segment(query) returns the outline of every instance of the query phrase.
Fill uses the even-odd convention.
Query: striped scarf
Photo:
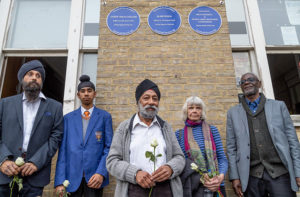
[[[218,164],[216,152],[216,146],[211,132],[210,127],[204,120],[199,122],[195,122],[188,120],[186,120],[184,130],[184,142],[185,150],[189,158],[197,164],[200,170],[204,173],[212,172],[211,173],[218,171]],[[201,150],[197,143],[194,139],[192,130],[194,126],[198,126],[201,125],[204,138],[205,150]],[[223,196],[222,195],[219,187],[219,191],[216,192],[218,197],[219,196]],[[204,158],[202,152],[204,151],[206,158]]]

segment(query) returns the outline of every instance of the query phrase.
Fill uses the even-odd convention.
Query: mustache
[[[138,107],[140,115],[145,118],[151,118],[151,119],[155,117],[157,115],[159,108],[155,106],[151,105],[142,106],[142,104],[140,103],[138,103]],[[153,111],[148,111],[149,109],[153,109]]]
[[[26,89],[29,90],[34,90],[32,91],[36,90],[40,90],[41,88],[40,84],[39,84],[35,81],[32,81],[30,82],[24,84],[25,91]],[[34,85],[33,87],[31,86]]]
[[[158,107],[150,105],[147,105],[143,108],[147,110],[147,109],[151,109],[158,110]]]
[[[37,96],[41,90],[42,89],[42,85],[38,84],[36,81],[32,81],[27,83],[23,81],[22,84],[23,90],[27,93],[29,97],[37,97]]]

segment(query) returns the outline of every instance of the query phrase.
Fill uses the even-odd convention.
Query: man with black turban
[[[95,85],[90,81],[90,77],[86,75],[82,75],[77,90],[78,90],[77,95],[81,102],[81,107],[78,109],[64,116],[64,132],[63,141],[60,148],[56,168],[55,182],[56,192],[62,196],[64,188],[63,184],[65,180],[69,180],[71,184],[67,187],[67,191],[71,193],[71,197],[79,197],[83,196],[94,197],[98,197],[102,196],[104,186],[108,185],[109,181],[109,176],[105,164],[107,155],[111,144],[113,132],[112,129],[112,120],[111,115],[107,112],[94,106],[93,101],[96,96]]]
[[[10,196],[31,197],[42,196],[44,186],[50,182],[51,161],[57,150],[62,138],[63,130],[63,120],[62,105],[56,101],[47,97],[41,92],[45,76],[45,71],[41,62],[37,60],[33,60],[22,65],[18,72],[17,76],[19,81],[22,85],[23,93],[13,96],[1,99],[0,104],[0,195],[2,197]],[[13,179],[16,176],[23,180],[23,187],[15,182],[11,192],[9,184]],[[18,157],[22,157],[25,162],[24,166],[22,162],[14,162]]]
[[[107,158],[107,170],[117,179],[117,183],[115,191],[115,197],[148,197],[151,190],[152,197],[183,197],[181,182],[179,176],[185,165],[185,159],[170,125],[165,121],[160,118],[157,114],[161,95],[158,86],[150,80],[146,79],[137,86],[135,94],[138,109],[138,113],[133,115],[131,119],[126,120],[120,124],[115,133],[109,154]],[[145,155],[147,151],[152,152],[155,146],[155,155],[157,158],[152,159],[155,163],[149,160]]]

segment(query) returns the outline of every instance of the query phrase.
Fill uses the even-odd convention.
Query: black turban
[[[45,79],[45,72],[44,68],[42,64],[39,60],[33,60],[28,62],[27,62],[23,64],[19,70],[17,75],[19,82],[21,82],[28,71],[33,70],[38,71],[41,75],[43,83]]]
[[[155,83],[148,79],[143,80],[138,86],[137,86],[135,94],[136,100],[137,102],[137,104],[140,98],[143,94],[146,91],[151,89],[152,90],[157,94],[159,101],[160,99],[160,92],[158,87]]]

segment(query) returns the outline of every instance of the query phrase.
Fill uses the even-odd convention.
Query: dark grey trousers
[[[247,188],[244,194],[247,197],[296,197],[296,193],[291,189],[290,178],[288,173],[280,176],[274,179],[268,174],[266,170],[265,170],[262,178],[258,178],[251,176],[250,175],[249,180]]]
[[[87,197],[102,197],[103,193],[103,188],[97,189],[93,189],[88,187],[86,182],[85,179],[86,178],[83,178],[79,187],[77,190],[77,191],[71,193],[70,197],[84,197],[82,196]]]
[[[156,184],[153,188],[151,195],[151,197],[173,197],[170,185],[170,181],[163,181],[165,182],[156,183]],[[149,195],[150,189],[145,189],[140,186],[137,184],[131,184],[130,182],[128,190],[128,197],[148,197]]]
[[[15,183],[12,193],[12,197],[33,197],[42,196],[43,192],[43,187],[35,187],[29,184],[27,180],[26,182],[26,178],[23,178],[23,188],[19,193],[18,188],[18,187]],[[10,197],[10,193],[11,191],[8,183],[4,185],[0,185],[0,197]]]

